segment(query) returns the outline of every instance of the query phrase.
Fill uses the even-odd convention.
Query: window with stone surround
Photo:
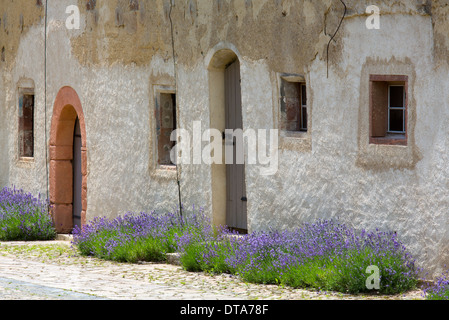
[[[19,159],[28,158],[34,158],[34,108],[35,98],[33,89],[19,89],[19,103],[18,108],[19,122],[18,127],[19,131],[18,142],[19,143],[18,147]]]
[[[176,105],[176,96],[175,92],[162,90],[158,90],[156,98],[156,120],[157,142],[157,162],[159,166],[175,166],[171,160],[170,155],[171,151],[175,145],[175,141],[171,141],[171,134],[177,128]]]
[[[308,128],[307,87],[304,78],[300,76],[281,76],[280,93],[280,129],[287,132],[307,132]]]
[[[400,75],[370,75],[370,91],[369,95],[370,103],[370,144],[407,145],[407,108],[408,100],[407,96],[408,88],[408,77]]]

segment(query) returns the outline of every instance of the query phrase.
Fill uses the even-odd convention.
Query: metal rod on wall
[[[48,0],[45,0],[45,14],[44,45],[44,115],[45,117],[44,122],[44,126],[45,134],[44,132],[45,144],[45,159],[46,175],[47,199],[49,199],[49,184],[48,153],[47,136],[48,138],[47,131],[47,30],[48,20],[47,22],[48,16]]]
[[[173,22],[171,14],[172,14],[172,10],[175,5],[175,0],[169,0],[170,2],[170,6],[169,17],[171,30],[172,52],[174,69],[174,73],[175,89],[177,95],[178,90],[177,85],[177,70],[176,61],[175,48],[174,37]],[[176,164],[177,181],[178,191],[178,198],[181,221],[183,218],[183,212],[182,201],[181,186],[180,177],[179,166],[177,162]]]

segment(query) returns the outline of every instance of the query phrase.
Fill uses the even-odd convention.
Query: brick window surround
[[[369,131],[370,137],[370,144],[394,145],[407,146],[408,140],[407,126],[408,114],[408,76],[402,75],[370,75],[369,94],[369,123],[370,127]],[[389,117],[390,109],[389,105],[390,101],[390,86],[401,86],[404,88],[403,119],[403,131],[399,132],[389,132]]]

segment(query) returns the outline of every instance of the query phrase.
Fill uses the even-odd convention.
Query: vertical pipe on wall
[[[175,50],[174,37],[173,22],[171,14],[172,14],[172,10],[175,5],[175,0],[169,0],[170,2],[170,7],[169,16],[171,31],[172,52],[174,69],[174,74],[175,88],[176,94],[178,93],[177,82],[177,72],[176,59]],[[179,207],[181,219],[182,221],[183,215],[182,199],[181,190],[180,176],[179,169],[179,165],[177,162],[176,164],[177,179],[178,193],[178,197]],[[176,118],[179,119],[179,117]]]
[[[45,145],[44,143],[45,149],[45,158],[46,178],[46,183],[47,199],[49,199],[49,180],[48,157],[48,150],[49,146],[47,144],[47,24],[48,4],[48,0],[45,0],[45,20],[44,25],[45,23],[44,34],[44,118],[45,116],[44,123],[44,131]]]

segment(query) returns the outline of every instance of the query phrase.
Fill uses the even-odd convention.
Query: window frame
[[[178,114],[178,103],[176,89],[171,86],[155,86],[155,112],[154,110],[155,135],[154,147],[155,153],[154,160],[156,165],[156,169],[162,170],[166,170],[171,171],[176,169],[177,165],[172,163],[170,164],[164,164],[160,162],[159,145],[160,141],[159,140],[160,134],[158,133],[158,129],[160,125],[161,117],[161,94],[167,94],[174,95],[176,103],[173,107],[175,112],[174,116],[175,126],[174,130],[178,129],[178,121],[179,123]]]
[[[280,104],[279,108],[280,114],[279,121],[279,125],[283,132],[284,132],[289,136],[294,136],[298,134],[304,134],[308,133],[309,129],[309,108],[308,104],[307,95],[308,88],[306,80],[304,76],[295,74],[284,74],[280,76],[280,86],[279,90],[280,98],[279,100]],[[284,124],[281,119],[283,99],[287,97],[282,95],[282,89],[285,83],[292,83],[298,86],[298,96],[299,102],[298,119],[297,130],[290,130],[286,129]],[[303,87],[306,91],[306,105],[303,104]],[[304,117],[304,109],[305,111],[305,120]]]
[[[369,144],[386,145],[408,146],[408,88],[409,78],[405,75],[370,75],[369,80],[370,83],[369,88]],[[404,101],[402,109],[404,113],[403,120],[403,132],[390,131],[390,86],[402,86],[404,89]],[[387,86],[387,102],[385,107],[386,117],[386,125],[385,135],[382,136],[374,135],[374,127],[379,125],[379,123],[373,123],[380,120],[375,120],[374,112],[374,108],[379,108],[374,100],[375,99],[379,99],[373,95],[375,95],[374,83],[378,82]]]
[[[34,161],[35,157],[35,124],[36,114],[35,116],[36,110],[36,97],[34,88],[30,87],[18,87],[17,116],[17,125],[18,123],[17,132],[17,143],[18,151],[17,149],[18,160],[22,162],[27,162]],[[32,134],[32,156],[28,155],[22,154],[23,148],[23,137],[21,121],[23,121],[23,105],[25,96],[32,96],[33,101],[32,108],[32,130],[31,128]]]

